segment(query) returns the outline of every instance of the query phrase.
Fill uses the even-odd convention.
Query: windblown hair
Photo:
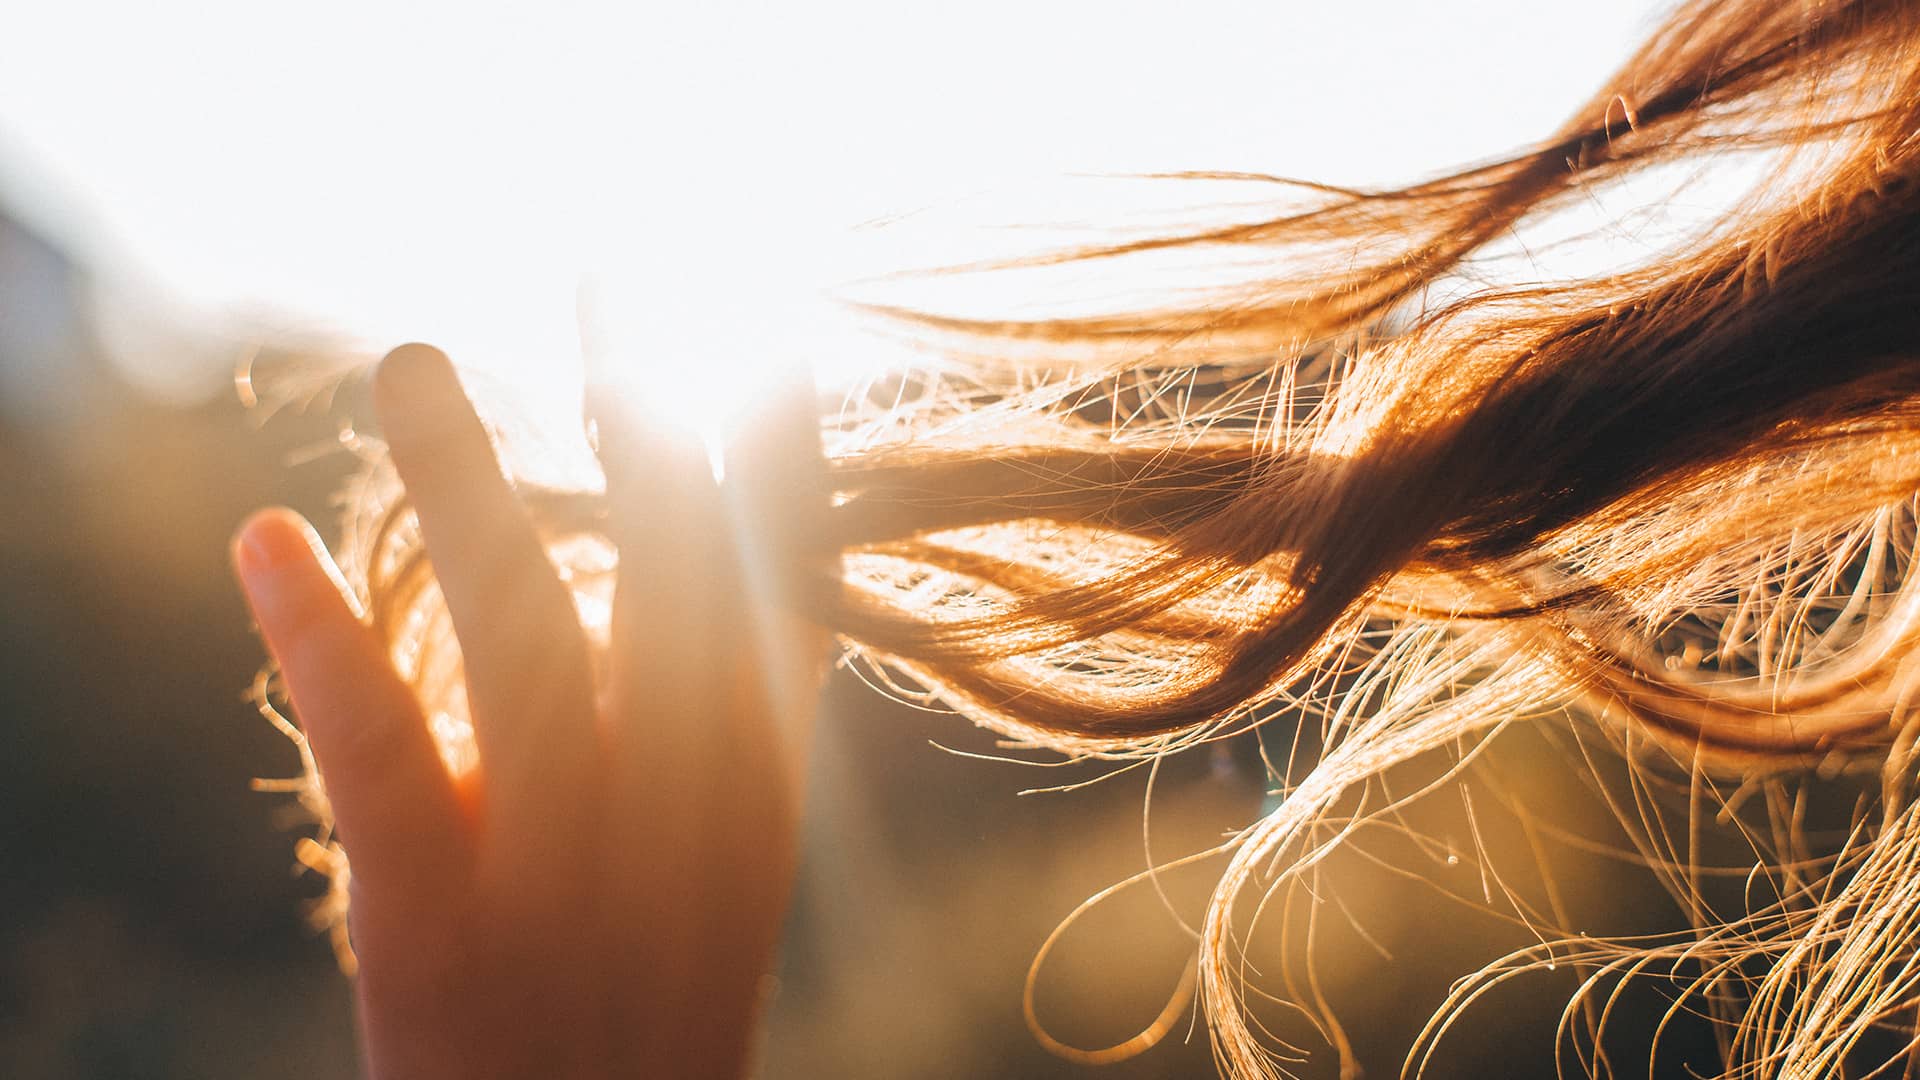
[[[1408,1060],[1416,1071],[1458,1010],[1510,975],[1553,957],[1586,973],[1582,996],[1658,964],[1718,1023],[1725,1076],[1831,1076],[1890,1025],[1906,1050],[1920,996],[1920,807],[1912,799],[1920,582],[1910,582],[1920,487],[1920,5],[1904,0],[1695,0],[1679,10],[1563,128],[1525,151],[1396,190],[1350,190],[1257,176],[1281,208],[1259,220],[1066,252],[1051,262],[1099,262],[1174,250],[1260,262],[1268,277],[1196,302],[1088,317],[999,322],[884,309],[950,362],[894,381],[827,424],[837,493],[814,612],[874,669],[1024,746],[1121,761],[1145,758],[1268,723],[1317,728],[1319,755],[1265,816],[1219,848],[1228,863],[1197,934],[1196,987],[1219,1065],[1233,1078],[1288,1076],[1293,1051],[1255,1020],[1245,971],[1243,899],[1284,891],[1346,835],[1355,796],[1397,765],[1436,754],[1462,760],[1503,727],[1578,724],[1613,736],[1631,761],[1708,785],[1878,768],[1878,800],[1831,853],[1779,851],[1748,912],[1708,918],[1689,854],[1650,839],[1642,854],[1697,917],[1682,938],[1652,943],[1579,938],[1517,953],[1460,983]],[[1730,213],[1644,264],[1542,285],[1477,283],[1473,260],[1506,237],[1633,175],[1687,162],[1707,168],[1752,154],[1768,168]],[[347,557],[410,671],[444,691],[427,571],[403,499],[370,493]],[[1563,1036],[1586,1070],[1605,1069],[1595,1012],[1569,1007]],[[591,498],[537,496],[558,534],[592,534]],[[1056,1050],[1089,1061],[1137,1053],[1177,1021],[1177,1001],[1152,1029],[1108,1052]],[[1350,1065],[1337,1023],[1319,1025]]]

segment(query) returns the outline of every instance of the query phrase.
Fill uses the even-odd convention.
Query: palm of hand
[[[602,426],[611,537],[622,554],[606,680],[600,684],[572,602],[444,355],[413,345],[391,353],[376,376],[376,401],[396,465],[412,497],[462,652],[481,767],[457,778],[443,767],[416,694],[394,671],[383,641],[361,621],[312,529],[286,511],[260,514],[241,531],[235,564],[321,768],[353,869],[351,927],[361,969],[357,988],[369,1069],[377,1077],[741,1075],[795,860],[802,749],[819,638],[765,602],[790,590],[789,570],[752,578],[727,507],[744,507],[760,544],[791,547],[801,519],[825,503],[811,417],[770,425],[729,454],[727,491],[715,484],[703,448],[642,429]]]

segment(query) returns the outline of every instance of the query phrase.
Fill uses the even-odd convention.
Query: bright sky
[[[239,307],[281,313],[284,326],[352,334],[374,348],[422,337],[481,363],[570,361],[583,279],[659,352],[730,364],[742,354],[834,351],[841,324],[811,299],[820,287],[892,265],[924,265],[924,250],[884,243],[888,231],[854,225],[1030,188],[1062,174],[1239,168],[1349,182],[1390,181],[1495,152],[1545,133],[1594,90],[1650,23],[1647,0],[1562,4],[1525,0],[1327,2],[1299,0],[1060,3],[988,0],[965,4],[519,3],[352,1],[300,5],[224,0],[179,5],[63,0],[14,7],[0,45],[0,197],[91,265],[213,315]],[[224,375],[148,370],[149,380],[192,386]]]

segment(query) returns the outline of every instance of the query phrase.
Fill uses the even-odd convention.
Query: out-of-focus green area
[[[321,885],[294,864],[297,824],[285,797],[251,792],[249,778],[294,772],[296,755],[242,697],[262,657],[225,564],[227,536],[250,508],[285,502],[324,522],[353,458],[326,449],[358,398],[350,382],[333,412],[286,410],[267,423],[232,396],[188,406],[144,399],[104,362],[83,308],[88,274],[27,228],[0,222],[0,804],[0,1076],[30,1078],[348,1078],[355,1070],[348,985],[302,913]],[[845,674],[832,683],[817,757],[806,860],[767,1038],[766,1077],[1187,1077],[1212,1075],[1204,1030],[1184,1023],[1159,1049],[1101,1071],[1057,1061],[1038,1048],[1020,1019],[1022,977],[1040,942],[1081,899],[1146,867],[1141,828],[1144,768],[1073,793],[1019,797],[1020,789],[1091,780],[1099,770],[1018,767],[943,753],[928,743],[992,754],[993,741],[956,720],[896,706]],[[1364,857],[1330,862],[1318,898],[1319,986],[1372,1075],[1388,1075],[1453,978],[1530,939],[1525,928],[1475,913]],[[1040,985],[1039,1006],[1058,1037],[1088,1047],[1123,1041],[1157,1012],[1192,946],[1151,888],[1137,888],[1095,911],[1063,943]],[[1258,815],[1266,779],[1251,738],[1172,758],[1156,777],[1152,845],[1160,860],[1210,845]],[[1572,983],[1565,973],[1526,980],[1489,1000],[1435,1064],[1435,1075],[1547,1075],[1553,1025]],[[1470,895],[1494,888],[1433,853],[1520,846],[1511,818],[1486,805],[1476,834],[1457,799],[1443,796],[1410,817],[1440,845],[1423,851],[1391,834],[1367,838],[1378,861],[1436,877]],[[1618,930],[1672,921],[1644,878],[1562,852],[1554,871],[1581,925]],[[1599,834],[1605,830],[1566,766],[1527,744],[1504,759],[1513,787],[1539,813]],[[1172,907],[1191,921],[1220,863],[1167,876]],[[1285,1034],[1316,1052],[1304,1075],[1332,1075],[1336,1059],[1302,1022],[1272,1010]],[[1277,960],[1301,951],[1262,940],[1255,947],[1258,986],[1284,993]],[[228,346],[208,338],[210,363]]]

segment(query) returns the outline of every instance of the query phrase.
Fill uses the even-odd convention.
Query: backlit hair
[[[822,549],[844,557],[812,599],[815,614],[876,672],[1030,748],[1132,761],[1269,724],[1315,729],[1319,754],[1269,813],[1222,845],[1227,865],[1197,934],[1196,988],[1219,1065],[1233,1078],[1287,1076],[1291,1050],[1254,1021],[1240,935],[1252,900],[1282,893],[1347,834],[1352,798],[1399,764],[1438,754],[1463,760],[1504,727],[1573,724],[1610,734],[1633,766],[1719,786],[1829,770],[1881,770],[1879,799],[1835,849],[1797,862],[1771,848],[1751,910],[1655,943],[1579,938],[1517,953],[1460,982],[1408,1060],[1417,1069],[1453,1016],[1488,986],[1554,957],[1589,975],[1582,996],[1658,962],[1688,1003],[1718,1022],[1727,1076],[1832,1076],[1878,1025],[1910,1035],[1920,991],[1920,809],[1912,799],[1920,585],[1910,585],[1920,464],[1920,4],[1866,0],[1697,0],[1679,9],[1564,127],[1518,153],[1399,189],[1356,191],[1255,176],[1284,210],[1227,226],[1068,252],[1052,261],[1098,263],[1175,250],[1260,264],[1258,283],[1137,311],[1030,321],[984,321],[886,309],[946,360],[860,399],[827,424],[837,496]],[[1666,165],[1715,169],[1746,155],[1764,165],[1728,214],[1641,264],[1543,284],[1485,284],[1473,260],[1525,226]],[[344,560],[430,695],[454,684],[404,499],[368,494]],[[560,536],[592,536],[592,497],[532,493]],[[1088,1062],[1135,1054],[1179,1022],[1179,1002],[1143,1035],[1109,1051],[1055,1050]],[[1569,1007],[1563,1037],[1590,1069],[1599,1014]],[[1666,837],[1642,849],[1649,866],[1687,869],[1693,854]],[[1687,910],[1700,910],[1697,873],[1663,873]],[[1344,1065],[1352,1060],[1337,1023],[1320,1018]]]

